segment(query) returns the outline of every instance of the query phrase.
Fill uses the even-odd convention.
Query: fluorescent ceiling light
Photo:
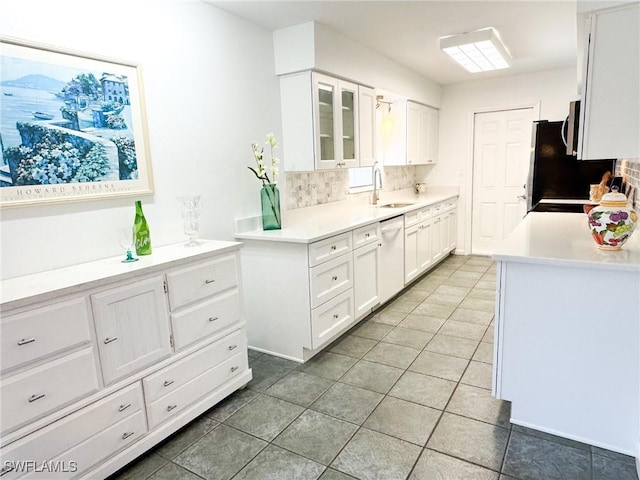
[[[473,73],[507,68],[510,66],[509,61],[511,58],[509,52],[502,42],[498,33],[494,28],[490,27],[463,34],[448,36],[440,38],[440,48],[468,71]]]

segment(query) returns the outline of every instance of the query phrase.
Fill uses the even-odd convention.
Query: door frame
[[[540,120],[540,110],[541,100],[534,103],[503,104],[498,106],[476,107],[468,111],[468,134],[469,142],[467,142],[467,160],[465,168],[468,173],[464,187],[467,193],[464,204],[467,213],[464,217],[464,229],[465,233],[464,244],[464,251],[472,255],[472,234],[474,178],[474,156],[475,134],[475,115],[485,113],[531,108],[534,121]]]

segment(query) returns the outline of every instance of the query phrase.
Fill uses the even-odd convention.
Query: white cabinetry
[[[357,321],[371,312],[373,308],[379,303],[380,281],[379,271],[380,261],[380,223],[375,223],[358,229],[353,231],[354,245],[353,257],[354,269],[354,285],[355,315]]]
[[[384,164],[389,166],[398,165],[422,165],[433,164],[437,163],[438,109],[410,101],[394,102],[391,111],[391,118],[389,122],[391,126],[385,134],[391,136],[385,143]]]
[[[198,416],[251,379],[247,361],[246,336],[240,312],[239,243],[202,241],[199,246],[187,249],[182,244],[155,249],[153,255],[133,264],[123,264],[118,257],[1,282],[3,300],[0,322],[3,368],[0,379],[2,440],[0,454],[3,460],[2,478],[105,478]],[[42,467],[45,462],[59,462],[55,475]],[[23,462],[37,461],[26,470]]]
[[[351,168],[361,165],[360,156],[361,148],[364,153],[363,165],[372,165],[375,160],[375,94],[372,89],[316,72],[307,71],[280,77],[283,130],[283,152],[286,171],[310,171],[320,169]]]
[[[587,58],[583,88],[583,105],[581,111],[580,131],[578,146],[578,158],[585,160],[609,158],[640,158],[640,44],[640,6],[637,2],[633,4],[594,12],[587,18]]]

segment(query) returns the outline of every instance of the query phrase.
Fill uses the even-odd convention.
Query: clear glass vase
[[[202,206],[200,202],[200,195],[194,196],[184,196],[178,197],[181,207],[181,214],[183,222],[184,233],[188,236],[188,241],[184,246],[191,247],[198,246],[198,241],[199,223]]]
[[[262,219],[263,230],[277,230],[281,229],[281,223],[280,200],[279,191],[276,184],[264,184],[260,193],[261,197]]]

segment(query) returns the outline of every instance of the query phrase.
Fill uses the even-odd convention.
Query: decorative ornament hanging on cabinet
[[[264,145],[269,145],[271,157],[271,164],[269,169],[271,176],[267,172],[264,162],[264,148],[256,143],[252,143],[252,150],[257,166],[255,167],[248,167],[262,183],[262,187],[260,192],[261,200],[263,230],[280,230],[282,225],[281,219],[279,191],[276,184],[276,178],[279,172],[279,164],[280,160],[274,156],[274,150],[279,146],[274,136],[271,133],[267,135],[267,141]]]

